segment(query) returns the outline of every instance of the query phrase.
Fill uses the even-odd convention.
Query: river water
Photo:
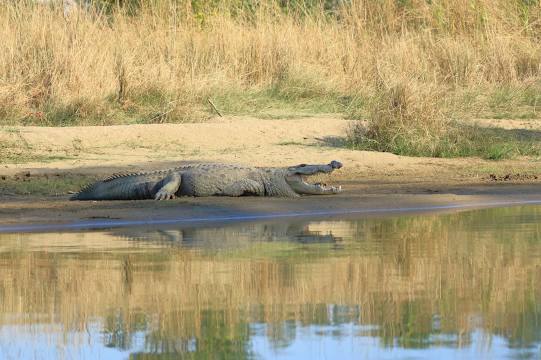
[[[441,214],[349,219],[248,222],[211,227],[125,228],[94,231],[0,234],[0,359],[149,359],[205,358],[235,359],[250,358],[275,359],[425,359],[491,359],[504,358],[537,359],[541,357],[541,206],[517,206]]]

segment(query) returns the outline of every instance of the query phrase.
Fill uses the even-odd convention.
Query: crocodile
[[[277,168],[247,167],[238,165],[222,164],[190,164],[169,169],[134,173],[116,174],[85,187],[80,191],[72,196],[70,200],[137,200],[148,199],[163,200],[172,199],[178,196],[245,196],[249,195],[256,196],[294,197],[307,194],[318,195],[339,193],[342,188],[319,183],[311,184],[305,181],[304,177],[320,173],[330,173],[342,167],[341,162],[333,160],[329,164],[321,165],[312,165],[302,164],[294,166]]]

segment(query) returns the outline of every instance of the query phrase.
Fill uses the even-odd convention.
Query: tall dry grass
[[[0,10],[0,122],[6,124],[29,124],[52,125],[148,122],[173,122],[205,118],[212,114],[205,103],[208,96],[218,99],[218,106],[227,113],[257,112],[258,108],[308,107],[311,112],[342,112],[351,117],[368,119],[368,134],[376,134],[372,140],[386,142],[392,134],[414,137],[429,144],[446,135],[450,120],[467,118],[505,109],[518,116],[522,107],[528,107],[528,114],[536,117],[541,63],[541,8],[535,0],[420,0],[398,1],[394,0],[337,2],[297,1],[288,6],[272,1],[258,3],[230,1],[225,2],[164,0],[159,2],[140,1],[135,8],[110,7],[108,13],[92,7],[64,16],[61,6],[38,6],[28,2],[1,2]],[[397,91],[405,93],[406,103],[394,104]],[[498,99],[501,89],[506,89],[512,96]]]

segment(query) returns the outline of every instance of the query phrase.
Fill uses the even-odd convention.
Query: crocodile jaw
[[[324,165],[304,165],[304,164],[288,168],[288,171],[285,178],[287,183],[296,194],[311,194],[315,195],[322,194],[335,194],[342,191],[341,186],[337,187],[319,183],[311,184],[305,181],[304,176],[317,174],[318,173],[331,173],[336,169],[340,169],[343,165],[337,161],[332,161],[331,163]]]
[[[295,178],[288,177],[287,182],[294,192],[298,194],[310,194],[314,195],[323,194],[335,194],[341,192],[342,190],[341,186],[329,186],[325,184],[318,183],[314,184],[307,183],[300,175]]]

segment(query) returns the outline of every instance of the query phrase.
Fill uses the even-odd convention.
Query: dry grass
[[[383,85],[376,92],[368,106],[367,121],[352,123],[348,130],[348,142],[351,148],[389,152],[401,155],[415,156],[446,157],[477,156],[492,160],[498,160],[517,156],[541,156],[541,135],[540,131],[516,130],[507,130],[496,128],[485,128],[473,123],[453,119],[444,93],[438,87],[408,82],[400,82],[389,87]]]
[[[257,108],[292,109],[276,116],[292,116],[296,106],[303,104],[303,113],[338,112],[372,121],[372,140],[386,142],[390,133],[398,131],[412,143],[426,143],[430,151],[449,128],[448,118],[463,120],[475,116],[537,116],[541,54],[541,6],[530,0],[378,1],[358,0],[339,5],[318,6],[319,2],[293,1],[286,9],[271,1],[249,6],[235,1],[218,2],[202,1],[182,2],[167,0],[158,2],[143,2],[130,10],[114,7],[108,12],[95,10],[79,11],[65,19],[61,7],[34,6],[26,2],[0,2],[0,119],[0,123],[54,125],[193,121],[209,117],[212,113],[206,102],[207,97],[217,98],[217,106],[227,114],[258,113]],[[384,97],[407,96],[407,114],[402,113],[402,105],[390,105]],[[503,88],[508,96],[501,97]]]
[[[353,144],[369,149],[399,153],[433,156],[439,153],[439,147],[448,134],[450,127],[449,120],[445,115],[442,109],[441,91],[435,87],[422,86],[415,84],[398,82],[392,85],[382,84],[376,95],[369,106],[368,123],[356,123],[351,127],[349,137]]]

